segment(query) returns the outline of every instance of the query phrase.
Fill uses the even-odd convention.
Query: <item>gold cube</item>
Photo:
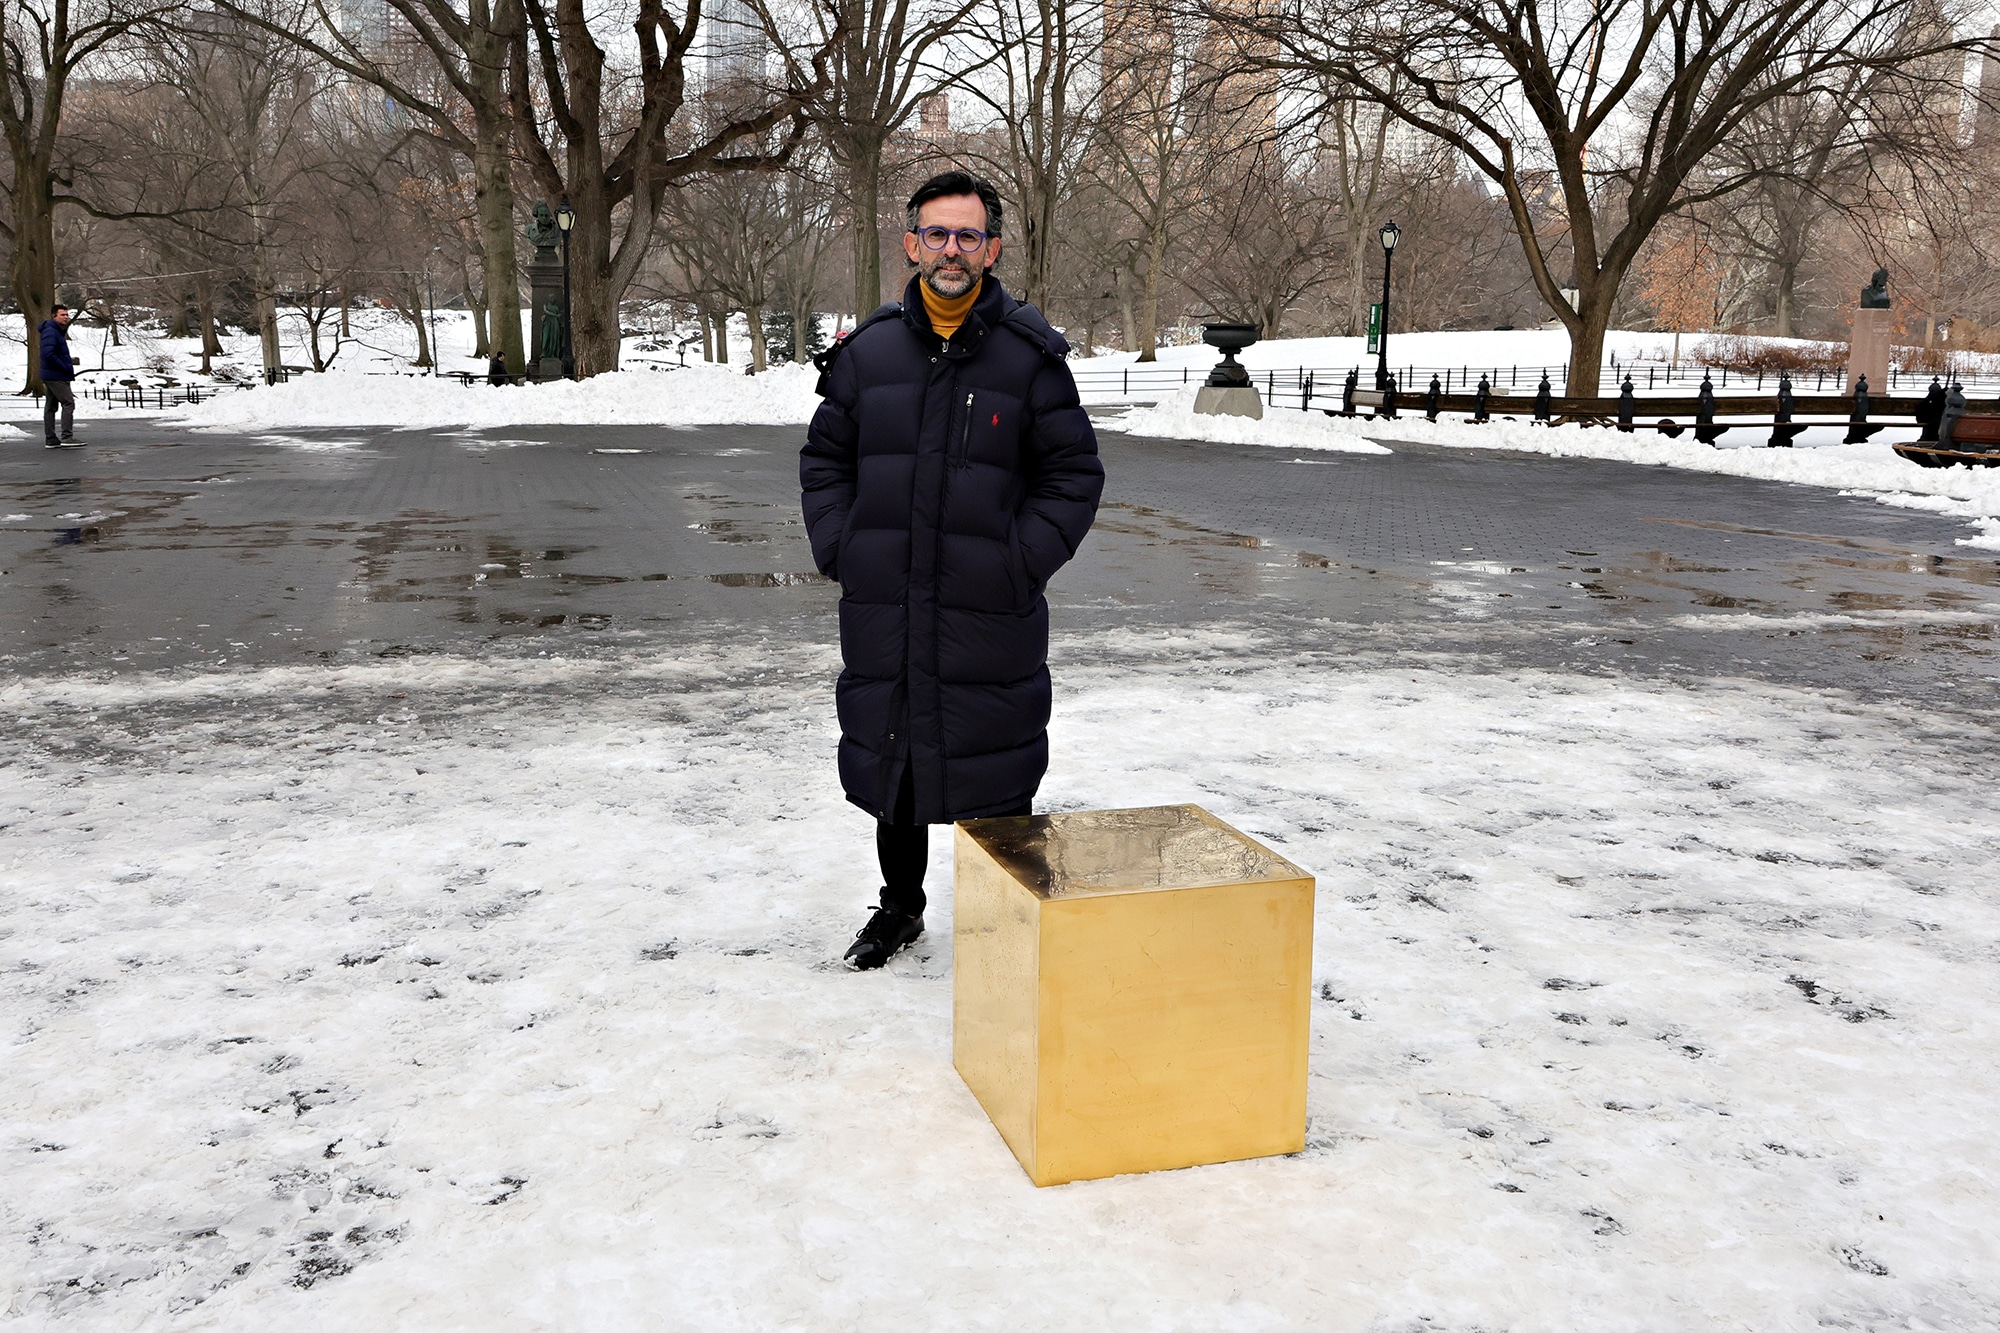
[[[1311,875],[1194,805],[973,820],[956,826],[954,1065],[1037,1186],[1300,1151],[1304,1146],[1314,885]]]

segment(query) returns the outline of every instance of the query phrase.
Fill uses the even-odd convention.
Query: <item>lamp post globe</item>
[[[558,204],[553,213],[561,237],[563,281],[561,373],[565,379],[575,379],[575,362],[573,344],[569,244],[569,236],[578,215],[565,199]]]
[[[1390,272],[1393,254],[1400,237],[1400,229],[1392,219],[1381,227],[1378,234],[1384,255],[1384,274],[1377,345],[1378,361],[1376,376],[1377,391],[1386,391],[1390,385],[1387,352],[1389,333]]]

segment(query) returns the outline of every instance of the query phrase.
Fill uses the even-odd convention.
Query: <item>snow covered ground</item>
[[[164,421],[207,429],[230,430],[312,427],[483,428],[522,425],[632,425],[793,424],[807,422],[820,401],[814,390],[818,376],[813,368],[786,364],[750,378],[737,369],[698,363],[677,371],[626,370],[581,381],[496,387],[434,378],[387,379],[338,374],[304,377],[266,389],[232,393],[166,415]]]
[[[227,333],[212,375],[200,375],[199,340],[165,338],[157,328],[123,327],[116,347],[102,328],[74,326],[71,343],[79,369],[80,415],[154,415],[170,422],[225,429],[315,426],[470,427],[528,424],[743,424],[804,422],[812,412],[815,372],[787,364],[755,379],[743,375],[750,356],[746,333],[732,336],[730,366],[702,363],[699,343],[683,349],[675,336],[634,331],[622,343],[620,374],[584,385],[465,386],[447,377],[460,372],[486,374],[486,361],[473,358],[474,330],[468,311],[439,310],[436,317],[440,375],[414,366],[416,330],[392,312],[360,309],[351,315],[355,337],[343,342],[330,372],[299,372],[286,385],[262,386],[260,340],[253,334]],[[89,400],[88,391],[103,386],[220,389],[215,397],[193,408],[147,409]],[[288,366],[310,365],[301,322],[291,317],[282,322],[281,357]],[[32,430],[38,427],[38,407],[31,401],[1,399],[0,415]],[[0,330],[20,354],[18,324]],[[323,351],[333,349],[329,332],[323,335]]]
[[[830,651],[749,641],[707,651],[627,650],[593,659],[424,657],[352,667],[15,680],[0,688],[0,1015],[2,1309],[25,1328],[938,1329],[1976,1329],[2000,1323],[1996,827],[1989,735],[1959,718],[1752,683],[1677,685],[1481,668],[1474,659],[1299,649],[1230,631],[1061,637],[1049,809],[1198,801],[1319,874],[1309,1146],[1300,1156],[1034,1190],[950,1068],[950,878],[938,836],[930,936],[882,974],[846,975],[834,962],[874,886],[867,821],[835,796]]]
[[[1761,431],[1737,431],[1738,440],[1720,448],[1696,442],[1691,435],[1669,440],[1655,432],[1620,433],[1616,430],[1569,425],[1546,429],[1529,421],[1497,419],[1479,426],[1459,418],[1428,422],[1418,410],[1391,421],[1326,416],[1322,413],[1268,410],[1264,419],[1197,415],[1193,410],[1194,388],[1101,422],[1100,427],[1146,436],[1269,446],[1283,449],[1352,451],[1373,441],[1407,441],[1457,448],[1505,449],[1563,457],[1588,457],[1834,488],[1900,507],[1926,510],[1970,521],[1976,530],[1960,544],[2000,551],[2000,468],[1923,469],[1894,454],[1891,444],[1916,437],[1915,427],[1886,429],[1865,445],[1840,445],[1845,426],[1810,427],[1790,450],[1759,447]]]

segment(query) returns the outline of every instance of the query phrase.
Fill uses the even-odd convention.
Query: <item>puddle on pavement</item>
[[[734,573],[701,575],[707,581],[730,587],[749,587],[762,588],[789,587],[817,583],[830,583],[829,579],[815,572],[799,573]]]
[[[304,436],[272,433],[249,437],[252,443],[265,446],[289,449],[307,453],[330,452],[364,449],[369,445],[369,440],[349,438],[313,438]]]
[[[1093,526],[1107,531],[1153,539],[1173,545],[1264,549],[1268,543],[1255,536],[1211,528],[1144,506],[1113,503],[1100,506],[1099,515]],[[1130,514],[1136,522],[1104,517],[1109,510]],[[1182,535],[1167,535],[1163,528]]]
[[[771,541],[771,534],[767,532],[746,530],[746,525],[733,520],[720,519],[686,524],[688,530],[707,534],[715,541],[726,543],[764,543]]]
[[[1829,545],[1850,550],[1874,553],[1881,559],[1821,557],[1825,563],[1853,568],[1938,576],[1957,579],[1985,586],[2000,586],[2000,560],[1937,555],[1913,551],[1888,541],[1744,526],[1716,521],[1651,517],[1642,521]]]
[[[587,613],[565,614],[526,614],[502,610],[495,613],[492,618],[496,623],[513,626],[528,626],[538,628],[551,628],[566,625],[595,630],[605,629],[611,625],[613,618],[609,614]]]

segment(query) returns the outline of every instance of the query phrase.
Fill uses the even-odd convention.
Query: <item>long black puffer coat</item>
[[[804,519],[819,570],[841,583],[840,634],[845,668],[837,683],[840,776],[849,800],[881,819],[892,810],[906,764],[912,768],[916,823],[942,823],[1015,809],[1030,802],[1047,768],[1051,699],[1045,583],[1073,556],[1093,521],[1104,480],[1094,434],[1063,358],[1068,346],[1034,307],[1017,303],[990,274],[963,325],[947,345],[932,331],[914,278],[900,303],[884,305],[823,361],[822,396],[801,456]]]

